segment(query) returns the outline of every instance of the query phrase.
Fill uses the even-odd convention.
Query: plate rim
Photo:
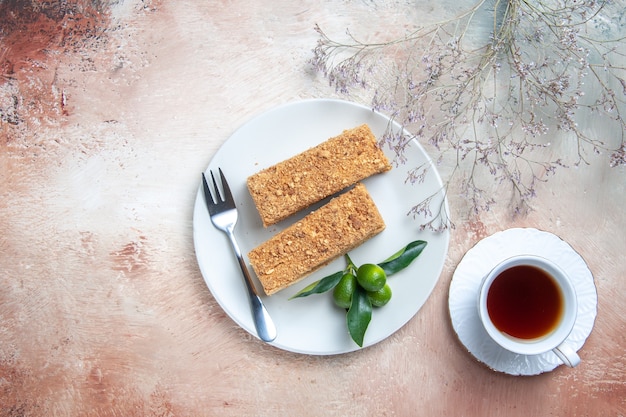
[[[377,112],[361,104],[345,100],[330,98],[314,98],[309,99],[290,101],[270,108],[252,117],[235,129],[213,154],[205,170],[206,173],[211,167],[225,145],[246,127],[257,123],[262,119],[291,107],[314,105],[318,106],[328,103],[345,107],[347,111],[359,111],[359,118],[366,118],[360,112],[367,112],[387,123],[395,123],[395,130],[403,128],[387,116]],[[360,347],[355,344],[350,349],[328,349],[324,351],[314,351],[281,344],[279,338],[269,344],[286,351],[311,355],[330,355],[341,354],[363,349],[376,344],[392,335],[406,325],[419,311],[431,295],[441,276],[449,250],[450,238],[450,231],[447,229],[436,234],[443,240],[443,250],[440,256],[438,268],[436,268],[436,275],[427,291],[423,301],[401,325],[381,337],[371,340]],[[202,256],[199,252],[198,236],[200,232],[196,224],[196,216],[207,217],[206,208],[197,207],[204,205],[201,184],[199,184],[196,194],[193,213],[193,221],[194,248],[196,252],[196,259],[201,270],[201,274],[210,292],[222,310],[239,326],[256,338],[258,338],[254,328],[250,329],[239,319],[232,314],[212,287],[209,279],[205,274],[201,260]],[[437,184],[442,187],[443,182],[437,169],[431,158],[419,142],[413,139],[412,144],[420,155],[430,165]],[[440,190],[446,210],[449,210],[447,195]],[[260,291],[261,298],[268,298]],[[253,279],[258,280],[252,270]],[[244,295],[242,303],[246,302]]]

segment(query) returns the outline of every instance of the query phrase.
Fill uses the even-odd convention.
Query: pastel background
[[[402,32],[420,19],[433,18],[456,6],[453,2],[316,0],[312,1],[177,1],[157,0],[36,2],[0,0],[0,369],[0,416],[307,416],[311,415],[396,416],[622,416],[626,415],[626,194],[625,167],[610,168],[601,157],[590,156],[591,164],[565,170],[539,187],[531,212],[515,218],[504,205],[470,218],[465,200],[454,194],[448,196],[455,225],[445,268],[428,302],[406,326],[383,342],[358,352],[330,357],[312,357],[278,350],[253,338],[226,316],[206,287],[196,263],[192,237],[192,210],[199,177],[216,150],[246,120],[279,104],[301,99],[340,96],[307,65],[319,35],[313,29],[317,23],[328,33],[343,34],[348,27],[376,36]],[[485,236],[512,227],[533,227],[557,234],[583,255],[595,277],[599,301],[595,328],[580,352],[581,366],[530,377],[514,377],[492,371],[474,359],[457,339],[450,323],[447,300],[452,273],[465,252]]]

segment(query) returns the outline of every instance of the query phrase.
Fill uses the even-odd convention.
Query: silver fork
[[[218,168],[222,185],[224,196],[221,195],[213,172],[211,170],[211,175],[215,197],[213,198],[204,173],[202,174],[204,193],[206,203],[210,216],[212,222],[215,227],[227,234],[238,261],[239,265],[244,277],[251,309],[256,330],[260,339],[266,342],[271,342],[276,338],[277,334],[276,328],[268,312],[258,294],[256,290],[236,239],[234,235],[234,230],[238,217],[237,209],[230,189],[221,168]]]

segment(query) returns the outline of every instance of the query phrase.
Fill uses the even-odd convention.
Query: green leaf
[[[346,315],[348,331],[356,344],[362,347],[365,333],[371,320],[372,312],[372,304],[367,296],[366,291],[359,286],[358,285],[354,293],[353,293],[351,305]]]
[[[426,246],[427,242],[420,240],[412,242],[383,262],[378,264],[385,272],[387,276],[389,276],[405,268],[414,260],[418,257]]]
[[[380,263],[385,263],[393,260],[396,259],[402,255],[406,250],[406,246],[405,246],[394,254],[392,255],[382,262]]]
[[[318,294],[323,293],[335,287],[340,280],[343,275],[343,271],[340,271],[325,277],[307,286],[291,297],[289,299],[305,297],[312,294]]]

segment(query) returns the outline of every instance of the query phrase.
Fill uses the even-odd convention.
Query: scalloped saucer
[[[466,253],[454,272],[449,291],[449,307],[452,324],[459,339],[472,355],[492,369],[512,375],[535,375],[554,370],[562,363],[554,353],[550,352],[539,355],[520,355],[505,350],[491,340],[482,326],[478,315],[477,306],[478,288],[483,277],[499,262],[514,255],[525,254],[539,255],[549,259],[557,264],[572,278],[578,299],[578,310],[577,319],[573,329],[567,340],[576,351],[581,348],[592,330],[597,312],[597,293],[592,274],[582,257],[567,243],[554,234],[531,228],[514,228],[496,233],[480,241]]]

